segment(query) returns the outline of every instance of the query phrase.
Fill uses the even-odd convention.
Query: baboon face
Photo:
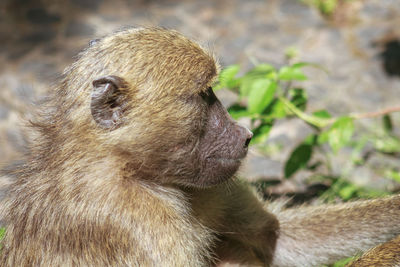
[[[239,125],[232,119],[213,92],[211,86],[205,91],[200,94],[207,107],[207,111],[206,122],[204,126],[204,133],[201,135],[199,143],[199,160],[202,166],[201,173],[198,183],[202,185],[210,185],[217,184],[230,178],[236,172],[240,165],[241,161],[247,153],[248,146],[253,134],[246,128]]]
[[[109,134],[113,140],[119,139],[115,144],[118,150],[130,155],[129,165],[136,175],[164,183],[176,183],[185,185],[205,187],[218,184],[230,178],[238,170],[241,160],[245,157],[252,133],[232,120],[226,110],[219,101],[210,87],[217,73],[217,69],[214,59],[196,44],[177,33],[157,29],[155,36],[151,30],[138,31],[124,37],[118,36],[118,46],[133,47],[122,56],[127,62],[123,66],[132,66],[131,70],[116,66],[113,67],[121,70],[121,75],[108,75],[95,79],[92,83],[91,103],[90,107],[93,119],[99,127],[105,131],[103,135]],[[93,46],[101,45],[101,40]],[[102,69],[112,68],[108,66]]]

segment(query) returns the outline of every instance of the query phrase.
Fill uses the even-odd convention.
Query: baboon
[[[1,207],[7,227],[1,250],[0,266],[206,266],[230,264],[257,266],[314,266],[350,256],[393,238],[400,233],[400,196],[336,205],[276,210],[259,200],[248,186],[234,177],[241,161],[245,156],[252,133],[232,120],[212,91],[219,68],[213,56],[200,46],[175,31],[156,28],[140,28],[121,31],[93,42],[65,72],[55,93],[44,103],[32,126],[37,132],[25,165],[15,172],[18,177],[10,187]]]

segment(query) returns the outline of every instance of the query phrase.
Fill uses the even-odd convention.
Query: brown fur
[[[0,266],[206,266],[212,264],[242,264],[262,266],[312,266],[333,261],[363,251],[400,233],[400,197],[320,207],[306,207],[280,211],[268,211],[246,185],[232,178],[247,150],[247,144],[251,134],[231,120],[209,88],[217,76],[218,68],[213,58],[198,45],[174,31],[148,28],[126,30],[94,42],[66,72],[55,94],[43,108],[38,120],[33,124],[39,135],[32,148],[26,164],[18,172],[19,178],[11,186],[2,208],[7,227],[0,258]]]
[[[361,257],[346,266],[347,267],[373,267],[377,266],[382,267],[391,267],[400,266],[400,236],[393,239],[370,250]]]

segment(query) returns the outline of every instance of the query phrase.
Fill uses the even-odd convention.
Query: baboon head
[[[124,169],[127,178],[136,177],[162,183],[174,183],[193,186],[208,186],[220,183],[230,178],[237,171],[241,160],[245,157],[252,133],[232,120],[213,92],[212,87],[218,73],[218,67],[213,57],[198,45],[174,31],[150,28],[126,30],[104,38],[97,40],[82,54],[80,59],[66,72],[67,78],[64,83],[67,97],[74,98],[72,112],[67,116],[81,123],[72,126],[71,137],[85,139],[76,134],[85,129],[96,142],[92,147],[97,151],[97,155],[113,155],[126,165]]]

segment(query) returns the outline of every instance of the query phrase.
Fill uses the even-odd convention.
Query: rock
[[[48,13],[44,8],[31,8],[33,9],[29,9],[26,15],[29,22],[36,24],[52,24],[60,21],[61,19],[62,18],[58,15]]]

